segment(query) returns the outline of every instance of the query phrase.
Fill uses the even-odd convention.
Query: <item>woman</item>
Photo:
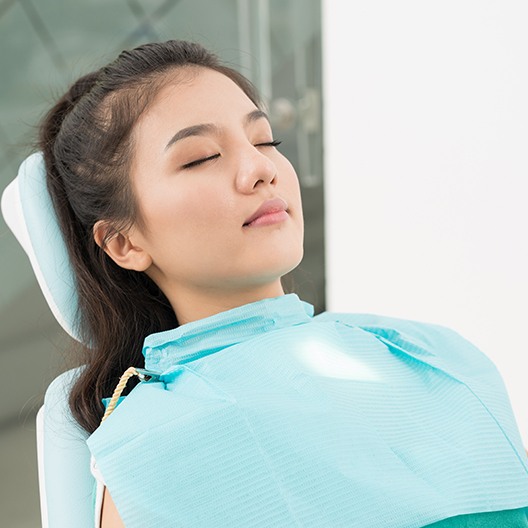
[[[247,80],[196,43],[173,41],[145,45],[122,53],[113,63],[77,81],[43,120],[40,139],[50,191],[76,277],[80,309],[80,332],[87,346],[85,365],[71,386],[55,382],[47,392],[47,408],[56,408],[67,401],[95,463],[94,474],[106,482],[100,526],[300,526],[417,527],[434,524],[438,526],[528,526],[528,466],[505,389],[493,363],[455,332],[440,326],[367,314],[313,314],[313,307],[282,290],[281,277],[296,267],[302,258],[303,222],[299,187],[294,168],[280,152],[255,90]],[[154,380],[136,385],[101,426],[104,399],[112,394],[120,375],[129,367],[146,365]]]

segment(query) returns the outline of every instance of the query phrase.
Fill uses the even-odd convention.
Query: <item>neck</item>
[[[183,287],[175,288],[165,294],[173,307],[180,325],[208,317],[227,310],[264,299],[277,297],[285,294],[279,278],[278,280],[272,283],[249,288],[233,290],[219,289],[208,289]]]

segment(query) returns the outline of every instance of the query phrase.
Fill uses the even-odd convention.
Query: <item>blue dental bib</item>
[[[252,303],[148,337],[144,343],[145,368],[160,374],[158,381],[140,382],[86,441],[127,528],[184,527],[274,528],[278,527],[417,528],[457,515],[519,508],[528,505],[528,471],[527,460],[504,384],[494,364],[479,350],[454,331],[438,325],[369,314],[313,314],[313,307],[292,294]]]

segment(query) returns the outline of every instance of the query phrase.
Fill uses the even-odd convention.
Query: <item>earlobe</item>
[[[109,257],[118,265],[123,268],[138,271],[145,271],[152,265],[152,259],[148,253],[143,249],[133,244],[128,234],[113,230],[113,226],[107,221],[101,220],[94,225],[93,232],[94,239],[97,245],[102,248]]]

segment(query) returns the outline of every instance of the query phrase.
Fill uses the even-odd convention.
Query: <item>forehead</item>
[[[157,94],[140,120],[142,126],[154,125],[159,126],[163,123],[184,127],[199,123],[223,121],[231,117],[237,119],[256,109],[255,105],[238,85],[233,80],[217,71],[204,68],[187,68],[167,78],[167,83],[160,88]]]

